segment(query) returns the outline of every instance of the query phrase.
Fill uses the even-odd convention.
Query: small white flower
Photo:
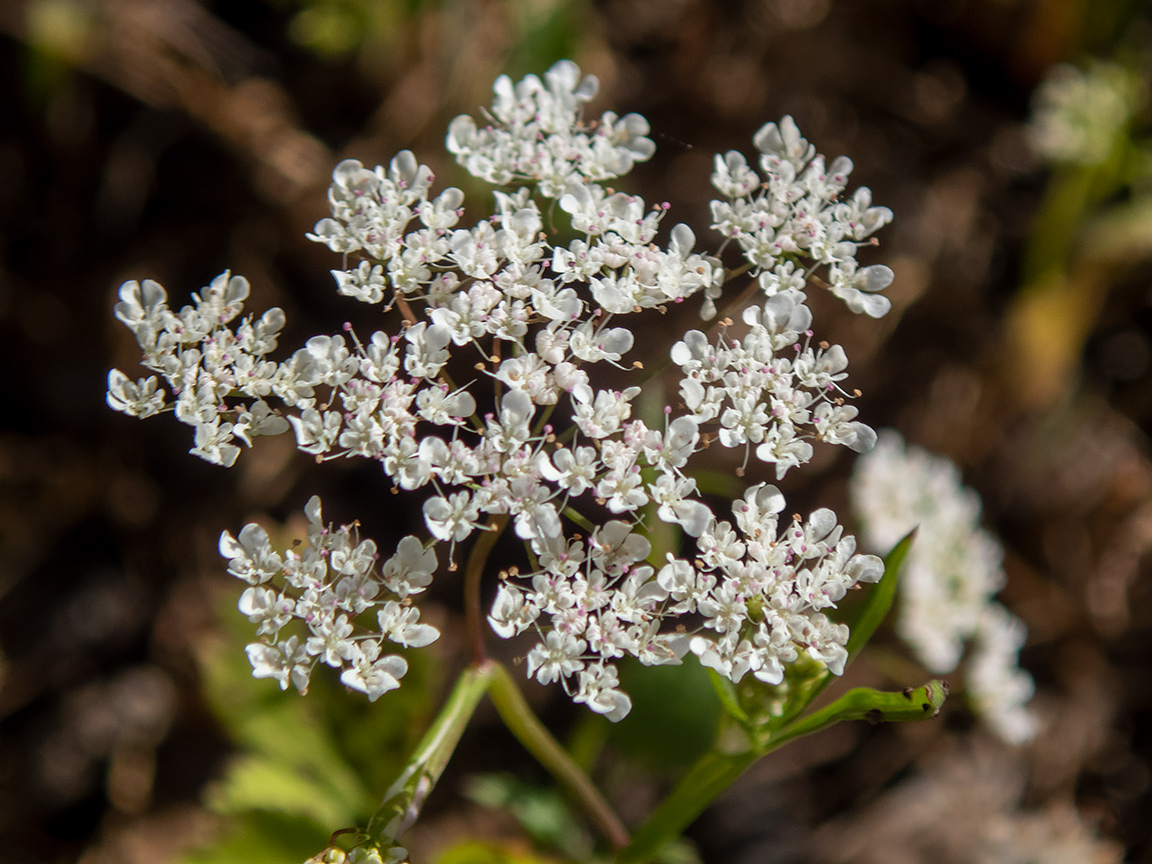
[[[527,674],[542,684],[548,684],[576,673],[585,666],[581,658],[586,646],[584,640],[554,630],[547,634],[544,643],[536,645],[529,653],[527,659]]]
[[[266,582],[280,572],[283,566],[282,558],[271,549],[268,533],[259,525],[252,523],[242,529],[237,540],[227,530],[222,533],[219,542],[220,555],[229,559],[229,573],[254,585]]]
[[[151,416],[162,410],[165,404],[164,393],[158,389],[159,382],[155,376],[140,379],[134,383],[125,375],[116,368],[108,373],[108,385],[106,400],[109,406],[116,410],[129,415],[144,418]]]
[[[425,521],[430,533],[439,540],[457,542],[464,540],[478,526],[479,510],[468,491],[459,491],[447,497],[439,496],[428,498],[423,505]]]
[[[306,690],[310,676],[310,667],[307,653],[296,637],[292,636],[286,640],[278,642],[273,646],[262,643],[254,643],[246,646],[246,652],[253,669],[253,676],[257,678],[271,677],[279,683],[281,690],[286,690],[290,684],[302,692]]]
[[[437,640],[440,634],[436,628],[430,625],[419,623],[419,610],[411,606],[406,607],[395,601],[387,601],[376,614],[381,633],[392,641],[405,647],[414,648],[423,647]]]

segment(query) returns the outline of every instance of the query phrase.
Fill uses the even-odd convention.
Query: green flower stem
[[[724,753],[714,749],[701,756],[645,823],[633,836],[632,841],[616,859],[616,864],[646,864],[667,843],[679,836],[711,802],[741,776],[762,754],[753,750],[735,754]]]
[[[491,517],[486,530],[480,533],[473,546],[466,565],[464,584],[466,628],[473,651],[473,664],[478,667],[483,665],[488,659],[484,640],[484,616],[481,600],[481,582],[491,551],[509,521],[509,516],[504,514]]]
[[[898,692],[883,692],[865,688],[853,689],[828,706],[791,724],[771,735],[761,744],[739,753],[727,753],[714,749],[703,755],[692,767],[647,821],[634,835],[631,844],[618,856],[616,864],[646,864],[667,843],[680,835],[704,809],[758,759],[796,738],[818,731],[845,720],[866,719],[872,722],[924,720],[936,716],[948,691],[945,682],[935,680],[917,689]]]
[[[606,838],[618,849],[626,847],[630,841],[627,830],[598,790],[531,710],[520,689],[504,667],[492,661],[490,665],[491,677],[488,687],[489,694],[505,725],[534,757],[576,798]]]
[[[367,832],[372,842],[385,849],[389,848],[417,818],[427,797],[439,779],[483,695],[488,689],[496,667],[490,663],[469,667],[461,674],[444,707],[417,747],[404,770],[385,794],[383,802],[370,819]]]
[[[867,688],[854,688],[829,705],[791,724],[772,736],[769,748],[774,749],[792,740],[821,730],[842,721],[865,719],[872,723],[916,721],[933,718],[938,714],[948,692],[947,683],[941,680],[933,680],[918,688],[895,692],[885,692]]]
[[[590,535],[595,531],[596,527],[594,523],[578,511],[571,507],[566,507],[563,514]]]

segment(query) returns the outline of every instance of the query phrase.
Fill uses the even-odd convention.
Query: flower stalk
[[[493,662],[491,666],[489,694],[504,724],[545,769],[575,798],[606,839],[617,849],[624,849],[629,843],[629,835],[623,824],[597,788],[535,715],[516,683],[504,667]]]

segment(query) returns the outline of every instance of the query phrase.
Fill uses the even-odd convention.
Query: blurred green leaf
[[[364,794],[357,781],[352,777],[353,789],[335,788],[328,778],[315,777],[286,762],[257,756],[241,756],[230,765],[226,776],[209,795],[207,802],[212,809],[225,814],[241,814],[249,810],[273,810],[307,817],[323,825],[340,826],[352,824],[363,810]]]
[[[239,750],[206,798],[207,806],[232,818],[222,839],[184,859],[187,864],[230,864],[235,861],[300,862],[327,846],[332,830],[366,824],[387,784],[396,778],[430,711],[430,692],[435,690],[428,652],[414,652],[405,685],[374,704],[346,690],[328,669],[318,669],[306,699],[294,691],[282,691],[271,681],[253,679],[243,646],[251,637],[248,622],[235,612],[230,598],[218,617],[224,631],[201,644],[199,654],[203,698]]]
[[[466,789],[467,796],[477,803],[492,809],[504,810],[514,817],[534,841],[543,846],[560,850],[570,858],[583,859],[591,852],[592,842],[588,834],[580,829],[580,824],[556,787],[544,787],[524,782],[509,773],[475,775],[469,779]]]
[[[560,859],[549,857],[542,857],[528,850],[492,841],[468,840],[451,847],[436,859],[435,864],[558,864]]]
[[[268,812],[251,812],[241,820],[234,820],[223,835],[207,848],[192,852],[181,859],[183,864],[296,864],[327,845],[332,828],[318,825],[294,815]]]
[[[880,580],[873,588],[869,589],[865,600],[850,623],[850,635],[847,645],[850,663],[871,638],[887,616],[895,599],[900,571],[914,541],[917,529],[913,529],[897,543],[884,559],[884,572]]]
[[[688,662],[681,665],[644,667],[634,661],[620,665],[621,686],[633,698],[632,712],[609,729],[609,740],[626,755],[655,771],[664,772],[674,771],[690,764],[712,745],[721,708],[705,669],[696,662]]]

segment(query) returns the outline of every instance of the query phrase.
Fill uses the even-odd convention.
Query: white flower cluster
[[[870,548],[886,551],[914,528],[919,528],[901,574],[899,632],[928,669],[937,674],[952,673],[960,664],[966,642],[973,646],[966,663],[966,689],[975,709],[1008,741],[1019,742],[1030,738],[1035,724],[1026,706],[1033,692],[1032,678],[1018,667],[1018,654],[1026,638],[1024,624],[991,598],[1004,586],[1001,546],[979,525],[981,506],[977,493],[964,486],[955,465],[918,447],[906,447],[898,434],[885,429],[873,450],[857,462],[852,483],[853,508],[864,527],[864,539]]]
[[[581,107],[594,98],[600,86],[594,75],[582,76],[576,63],[561,60],[546,73],[543,81],[531,74],[515,85],[505,74],[496,79],[494,86],[495,97],[488,114],[492,122],[480,129],[469,115],[461,115],[450,123],[446,142],[447,148],[471,174],[496,185],[529,181],[536,182],[542,196],[557,198],[571,186],[604,180],[627,174],[635,163],[650,159],[656,147],[647,136],[650,126],[644,117],[633,113],[620,118],[612,112],[605,112],[598,122],[586,125],[581,122]]]
[[[397,688],[407,671],[407,661],[399,654],[385,654],[385,641],[407,648],[424,647],[440,637],[437,628],[419,622],[419,611],[412,604],[411,597],[424,591],[438,566],[436,552],[411,535],[401,540],[395,553],[377,569],[379,554],[373,540],[359,540],[353,526],[344,525],[334,529],[322,522],[320,498],[313,496],[306,505],[308,546],[294,547],[281,555],[274,551],[264,528],[249,523],[236,538],[224,531],[218,544],[221,555],[229,560],[228,572],[250,584],[239,600],[239,609],[256,627],[260,640],[245,647],[255,677],[275,678],[284,690],[291,684],[306,693],[313,668],[320,662],[342,671],[341,680],[348,687],[364,692],[372,702],[385,692]],[[303,624],[308,634],[303,641],[295,633],[282,639],[282,631],[295,620]],[[374,612],[376,627],[365,634],[357,625],[357,619]]]
[[[332,216],[319,222],[310,237],[359,262],[334,274],[340,293],[402,313],[400,333],[315,337],[281,363],[266,359],[284,322],[278,308],[230,329],[249,291],[246,281],[224,274],[180,314],[169,311],[165,291],[153,281],[123,285],[115,314],[136,333],[147,367],[160,374],[175,397],[177,418],[197,428],[194,454],[227,466],[254,436],[293,429],[299,449],[320,459],[357,456],[375,460],[402,490],[428,489],[422,512],[429,535],[450,548],[505,517],[546,568],[578,554],[565,520],[587,525],[587,512],[612,514],[588,541],[618,558],[649,547],[636,530],[644,519],[658,518],[709,544],[720,530],[684,466],[712,437],[776,466],[777,477],[811,458],[813,440],[867,450],[875,435],[844,402],[845,353],[837,346],[811,347],[811,312],[804,304],[805,268],[827,265],[829,286],[855,309],[881,315],[888,304],[877,293],[892,277],[886,267],[855,268],[855,245],[891,218],[864,189],[840,203],[849,164],[839,159],[831,176],[789,119],[758,134],[765,186],[731,153],[717,162],[742,179],[713,210],[745,213],[746,228],[724,232],[743,246],[769,298],[743,314],[746,331],[740,340],[688,332],[673,350],[686,407],[651,426],[631,413],[641,386],[598,387],[597,363],[624,369],[635,340],[623,317],[702,295],[707,309],[718,295],[726,274],[717,258],[694,252],[695,236],[684,224],[672,227],[665,247],[655,241],[668,205],[648,208],[641,199],[600,186],[596,179],[624,172],[653,151],[643,119],[606,114],[591,128],[580,123],[579,112],[597,84],[565,60],[540,79],[497,80],[491,126],[478,130],[469,118],[454,120],[447,142],[465,167],[492,182],[529,181],[533,186],[495,192],[495,214],[461,228],[463,193],[452,187],[431,198],[432,173],[407,151],[372,171],[351,159],[336,166],[329,194]],[[828,604],[788,606],[810,580],[849,585],[873,569],[855,560],[828,510],[800,529],[819,553],[802,554],[763,521],[689,580],[694,587],[662,587],[661,577],[639,579],[647,552],[611,567],[588,551],[586,568],[556,564],[571,593],[580,579],[602,593],[582,608],[620,651],[663,663],[692,651],[736,679],[749,670],[769,677],[799,647],[839,669],[844,633],[817,615],[844,592],[828,588]],[[530,671],[543,679],[557,679],[595,710],[620,716],[610,649],[572,647],[593,637],[557,623],[531,654]],[[148,417],[166,405],[157,377],[133,381],[115,369],[109,375],[109,404],[128,414]],[[498,630],[522,631],[512,607],[555,616],[567,601],[541,596],[532,588],[504,589],[492,615]],[[573,240],[551,245],[543,231],[540,196],[568,214]],[[707,621],[691,641],[658,632],[664,617],[700,613]],[[723,627],[708,604],[727,604]],[[543,650],[568,659],[546,662]]]
[[[736,150],[716,156],[712,183],[728,200],[712,202],[713,227],[726,237],[737,241],[766,295],[786,293],[803,302],[805,284],[819,265],[826,265],[826,286],[855,312],[880,318],[890,309],[890,300],[878,293],[891,283],[894,273],[883,264],[860,268],[855,258],[857,247],[893,218],[889,208],[872,206],[870,189],[861,186],[848,200],[840,200],[854,164],[842,155],[829,166],[799,132],[791,117],[785,117],[780,124],[768,123],[754,137],[763,178],[748,166],[745,156]],[[797,267],[798,255],[812,260],[808,270]]]
[[[506,639],[533,627],[541,640],[527,655],[528,673],[544,684],[559,680],[575,700],[616,721],[627,714],[632,702],[619,688],[617,670],[611,661],[629,654],[645,665],[678,664],[690,650],[704,664],[737,683],[749,672],[769,685],[781,683],[785,664],[797,660],[801,649],[839,676],[847,659],[848,627],[831,622],[824,613],[860,582],[876,582],[883,573],[883,563],[876,556],[855,554],[855,538],[843,535],[832,510],[819,509],[804,523],[797,517],[780,528],[777,520],[786,503],[778,489],[758,483],[733,508],[736,526],[710,518],[697,540],[700,556],[694,563],[670,556],[658,572],[647,561],[652,546],[626,522],[612,521],[594,530],[586,547],[579,539],[538,538],[531,541],[540,568],[517,577],[530,584],[519,586],[507,580],[500,587],[488,621],[495,632]],[[690,615],[699,622],[691,632],[681,623],[669,632],[662,624]]]
[[[743,319],[751,328],[743,340],[727,339],[722,332],[714,346],[702,331],[690,331],[672,349],[672,359],[684,371],[680,393],[686,405],[701,421],[719,420],[718,440],[724,447],[746,447],[746,456],[754,444],[759,461],[775,464],[778,480],[792,467],[810,461],[814,451],[808,440],[822,440],[864,453],[875,444],[875,432],[856,418],[857,408],[844,404],[845,393],[836,383],[846,378],[847,358],[841,346],[822,343],[816,351],[799,340],[809,341],[811,313],[791,292],[770,295],[762,307],[750,306],[744,310]],[[780,354],[786,348],[794,353],[793,358]]]
[[[212,463],[231,466],[241,450],[233,441],[238,439],[250,446],[253,436],[280,433],[289,429],[286,419],[274,414],[263,397],[275,391],[279,367],[264,356],[275,349],[285,320],[282,310],[272,307],[257,322],[247,317],[235,331],[225,326],[239,315],[250,290],[247,280],[224,272],[199,295],[192,295],[195,302],[176,313],[168,309],[165,289],[152,280],[126,282],[120,289],[114,315],[134,332],[143,353],[143,365],[162,374],[176,398],[174,409],[178,420],[196,428],[192,453]],[[110,407],[133,416],[148,417],[166,408],[165,395],[154,376],[134,382],[115,368],[109,373],[107,400]],[[225,407],[225,396],[234,401]]]
[[[1140,106],[1140,83],[1136,76],[1118,65],[1097,61],[1086,72],[1068,64],[1058,64],[1052,68],[1033,96],[1032,114],[1027,129],[1030,144],[1038,155],[1053,162],[1095,166],[1105,161],[1113,151],[1117,137],[1131,121]]]

